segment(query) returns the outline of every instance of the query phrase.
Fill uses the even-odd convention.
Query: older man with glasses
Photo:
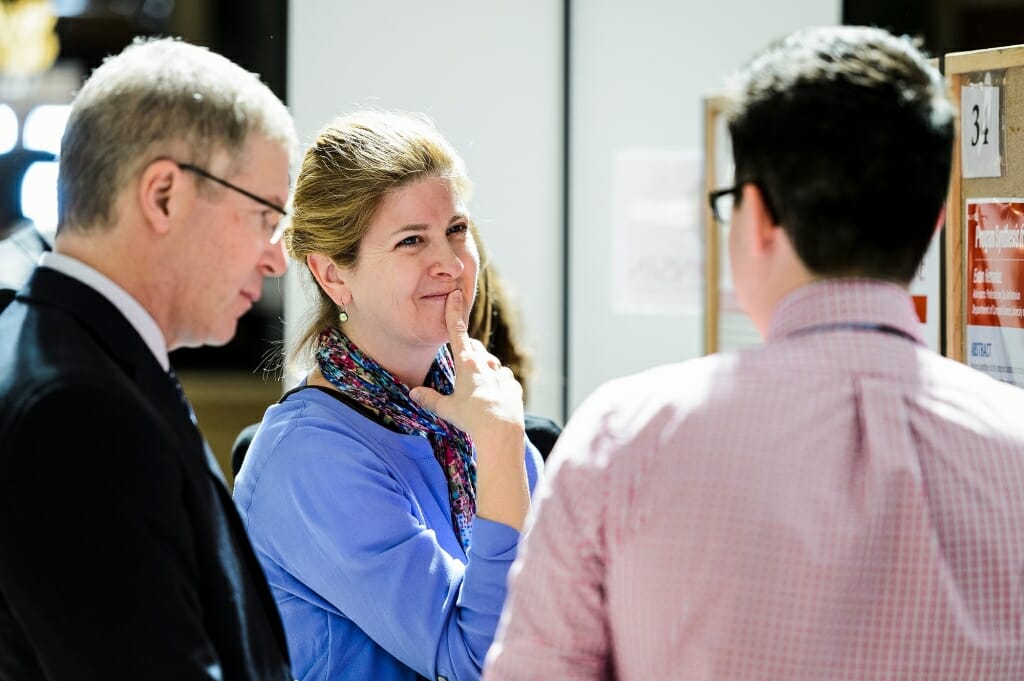
[[[173,40],[138,41],[97,69],[75,98],[62,142],[59,177],[59,224],[55,244],[0,319],[0,679],[284,680],[292,678],[283,631],[276,607],[229,494],[169,364],[168,351],[181,347],[228,343],[240,318],[260,296],[264,277],[282,275],[287,265],[278,233],[289,191],[289,168],[297,137],[286,107],[256,76],[208,50]]]

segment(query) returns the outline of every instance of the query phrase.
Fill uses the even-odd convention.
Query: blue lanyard
[[[818,333],[832,331],[849,330],[882,333],[899,337],[909,340],[915,343],[919,343],[918,339],[906,331],[890,325],[873,323],[845,322],[835,322],[837,323],[821,324],[799,329],[787,335],[786,338],[791,338]]]

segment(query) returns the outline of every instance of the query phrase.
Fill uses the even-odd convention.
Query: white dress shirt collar
[[[164,370],[168,371],[170,366],[166,341],[157,323],[145,308],[134,298],[121,287],[104,275],[82,262],[69,256],[53,252],[46,252],[40,258],[39,265],[62,273],[92,288],[108,300],[121,312],[142,338]]]

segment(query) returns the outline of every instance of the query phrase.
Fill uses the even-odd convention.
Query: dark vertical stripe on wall
[[[843,0],[841,9],[842,23],[846,25],[867,25],[878,26],[899,34],[922,35],[925,31],[931,0]],[[961,4],[979,4],[977,3],[957,3]]]
[[[563,260],[562,273],[563,309],[562,328],[563,332],[562,347],[562,424],[568,420],[569,406],[570,343],[572,330],[570,325],[571,287],[570,229],[571,125],[571,46],[572,25],[571,0],[563,0],[563,103],[562,107],[563,119],[563,178],[562,244]]]
[[[211,47],[251,71],[256,72],[275,94],[287,103],[287,68],[288,0],[251,0],[244,5],[226,0],[217,0],[213,4],[213,29],[215,37]],[[245,9],[240,11],[242,5]]]

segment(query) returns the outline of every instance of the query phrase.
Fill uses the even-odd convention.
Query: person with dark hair
[[[487,255],[481,240],[473,227],[481,262],[475,303],[470,313],[468,334],[483,344],[485,348],[511,370],[515,378],[522,386],[525,400],[532,371],[532,361],[521,339],[515,313],[504,281]],[[538,450],[545,461],[561,433],[561,427],[552,419],[534,414],[524,413],[524,420],[527,437]]]
[[[554,450],[535,515],[512,573],[509,601],[484,673],[486,681],[541,679],[760,679],[765,681],[1022,679],[1024,667],[1024,393],[927,349],[907,287],[942,217],[954,137],[954,113],[942,78],[910,41],[873,28],[831,27],[799,31],[766,49],[735,77],[729,121],[736,183],[709,195],[717,219],[729,223],[729,252],[737,297],[767,341],[762,347],[714,355],[612,381],[580,405]]]
[[[525,435],[522,390],[511,371],[468,334],[468,319],[475,299],[480,258],[468,204],[471,186],[462,158],[432,124],[416,115],[366,111],[343,116],[327,126],[307,151],[296,181],[292,220],[283,237],[290,256],[304,265],[318,302],[292,357],[305,366],[305,379],[267,411],[236,479],[234,496],[279,605],[290,644],[293,669],[299,680],[477,679],[505,599],[507,578],[543,462]]]
[[[523,386],[525,399],[529,379],[532,369],[532,361],[520,338],[514,314],[504,281],[489,258],[485,247],[474,224],[472,228],[481,264],[477,284],[477,294],[468,322],[468,332],[471,337],[477,339],[493,354],[502,360],[503,365],[509,367],[519,383]]]
[[[289,162],[297,142],[293,122],[285,106],[255,75],[207,49],[170,39],[138,40],[95,70],[74,98],[61,144],[58,190],[59,221],[53,252],[46,253],[0,318],[0,679],[109,679],[263,681],[291,679],[286,640],[276,606],[223,479],[170,366],[168,351],[180,347],[227,343],[234,334],[238,318],[259,298],[264,277],[282,275],[287,267],[278,229],[289,191]]]

